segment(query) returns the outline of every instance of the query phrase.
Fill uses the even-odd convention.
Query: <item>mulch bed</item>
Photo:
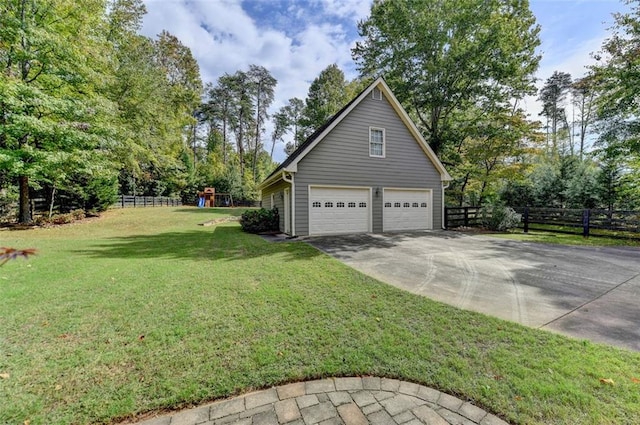
[[[212,220],[202,223],[198,224],[201,226],[211,226],[216,225],[221,223],[232,222],[236,222],[240,221],[240,217],[223,217],[225,218],[221,218]]]

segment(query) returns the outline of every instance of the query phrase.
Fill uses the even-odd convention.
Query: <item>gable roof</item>
[[[297,172],[297,164],[301,160],[328,134],[364,99],[372,92],[374,88],[378,88],[385,96],[391,105],[425,153],[441,176],[441,181],[448,181],[453,180],[428,144],[424,139],[415,125],[386,83],[382,77],[379,77],[312,134],[293,152],[259,185],[259,189],[266,187],[275,181],[281,176],[281,172]]]

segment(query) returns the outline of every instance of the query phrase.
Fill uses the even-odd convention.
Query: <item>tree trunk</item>
[[[469,177],[470,177],[469,173],[467,173],[464,178],[464,181],[462,185],[461,186],[459,200],[459,206],[462,207],[464,202],[464,192],[469,181]]]
[[[193,162],[194,170],[195,170],[197,163],[196,165],[197,159],[197,118],[196,120],[193,124],[192,132],[193,142],[192,140],[193,158]],[[195,112],[194,114],[194,119],[195,117]]]
[[[223,144],[222,148],[223,152],[223,165],[225,165],[226,167],[227,161],[227,120],[226,115],[223,120]]]
[[[19,204],[19,223],[26,224],[32,221],[30,206],[29,187],[28,180],[28,176],[19,176],[19,193],[20,197]]]
[[[273,157],[276,141],[276,140],[274,137],[272,141],[272,146],[270,152],[270,156],[273,161]]]
[[[51,219],[53,212],[55,196],[56,189],[54,185],[52,188],[50,205],[49,210],[49,219]]]
[[[260,111],[261,107],[261,81],[258,87],[257,99],[256,116],[256,128],[254,148],[253,156],[252,161],[252,168],[254,183],[257,182],[257,163],[258,149],[260,137],[260,121],[261,115]]]

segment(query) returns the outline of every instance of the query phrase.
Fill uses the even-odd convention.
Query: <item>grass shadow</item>
[[[277,254],[284,254],[288,260],[302,260],[320,255],[319,251],[308,247],[301,242],[270,243],[258,236],[245,233],[237,226],[217,226],[209,229],[178,232],[170,232],[148,235],[135,235],[105,239],[94,245],[89,249],[73,251],[77,254],[94,258],[115,258],[124,259],[129,258],[186,259],[208,261],[228,261],[255,258]]]

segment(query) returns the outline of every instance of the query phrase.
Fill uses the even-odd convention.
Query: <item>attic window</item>
[[[382,128],[378,128],[370,127],[370,145],[369,143],[370,151],[370,157],[374,157],[385,158],[385,130]]]
[[[382,100],[382,93],[380,89],[376,88],[375,87],[372,91],[372,96],[373,100]]]

